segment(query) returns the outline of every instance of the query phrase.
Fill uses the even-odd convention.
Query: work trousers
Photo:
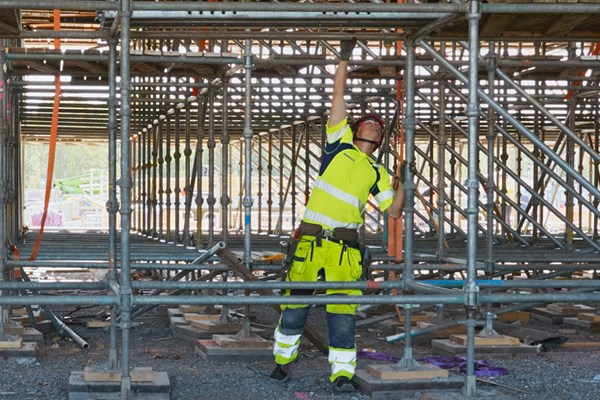
[[[313,236],[302,236],[299,241],[287,279],[289,281],[317,281],[320,276],[324,276],[326,281],[358,281],[362,275],[361,255],[359,250],[339,242],[334,242],[323,239],[318,243]],[[327,304],[327,319],[329,338],[329,354],[328,359],[331,366],[331,374],[330,378],[332,382],[339,376],[353,377],[356,366],[355,324],[356,304]],[[274,352],[276,363],[284,365],[297,359],[301,335],[305,326],[310,307],[306,305],[282,305],[282,314],[277,328],[275,332],[275,343]],[[360,290],[350,289],[326,289],[326,295],[337,294],[358,295],[362,294]],[[312,290],[289,290],[284,294],[290,296],[312,294]]]

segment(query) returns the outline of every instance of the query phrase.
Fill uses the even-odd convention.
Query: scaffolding
[[[286,304],[396,304],[405,310],[405,334],[387,339],[405,341],[401,367],[413,368],[410,321],[412,305],[462,304],[466,313],[468,367],[463,390],[468,397],[477,394],[473,366],[475,329],[482,321],[490,332],[494,313],[548,302],[598,301],[597,281],[553,280],[583,270],[599,269],[600,135],[598,76],[600,3],[484,3],[477,1],[443,3],[307,2],[68,1],[18,1],[1,0],[3,49],[0,54],[2,93],[0,112],[0,339],[2,339],[10,305],[94,304],[111,306],[111,320],[119,319],[122,339],[118,350],[116,325],[112,324],[108,365],[122,369],[121,397],[131,398],[129,332],[134,316],[158,304],[281,304],[281,297],[190,295],[207,289],[236,290],[352,288],[381,290],[378,295],[286,298]],[[400,264],[387,251],[388,219],[374,207],[366,215],[362,236],[375,253],[371,271],[400,271],[403,278],[351,283],[217,282],[211,279],[230,269],[216,261],[229,248],[242,251],[242,264],[251,271],[265,268],[253,259],[252,250],[276,247],[297,226],[320,162],[332,77],[340,40],[358,38],[349,76],[349,115],[355,119],[368,110],[383,115],[388,135],[377,159],[394,176],[402,153],[407,161],[404,252]],[[31,76],[69,76],[63,83],[58,136],[62,141],[107,143],[109,232],[103,236],[47,234],[37,260],[24,261],[33,250],[18,242],[23,224],[23,146],[30,140],[47,140],[52,117],[52,86]],[[18,282],[16,269],[57,264],[108,270],[104,284]],[[63,30],[38,29],[34,17],[53,9],[72,10]],[[105,289],[106,295],[46,296],[42,292],[72,288]],[[161,270],[163,282],[131,282],[131,269]],[[533,289],[564,288],[563,292],[517,294],[506,291],[515,287]],[[61,39],[78,49],[48,50],[50,39]],[[525,270],[531,278],[512,282],[501,278]],[[444,280],[458,272],[466,272],[465,280]],[[12,245],[20,247],[22,260],[16,260]],[[193,273],[198,279],[179,281]],[[493,310],[493,302],[508,306]]]

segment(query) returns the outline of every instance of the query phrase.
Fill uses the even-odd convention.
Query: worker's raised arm
[[[402,211],[404,206],[405,200],[404,188],[401,182],[396,189],[394,196],[393,201],[389,208],[386,210],[389,216],[396,219],[402,217]]]
[[[350,40],[342,40],[340,48],[340,61],[335,72],[334,77],[332,100],[329,119],[329,126],[333,126],[343,120],[346,116],[346,103],[344,98],[348,69],[349,60],[356,43],[356,39]]]

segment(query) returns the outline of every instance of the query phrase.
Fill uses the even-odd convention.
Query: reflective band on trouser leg
[[[293,361],[297,358],[301,334],[293,335],[286,335],[280,332],[278,327],[275,332],[275,343],[273,351],[275,358],[277,364],[285,365]]]
[[[331,372],[330,381],[332,382],[340,376],[345,376],[352,380],[356,367],[356,348],[352,349],[344,349],[329,347],[329,362],[331,366]]]

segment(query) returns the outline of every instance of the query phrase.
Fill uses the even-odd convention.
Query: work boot
[[[352,380],[345,376],[339,376],[339,377],[335,379],[333,383],[334,387],[334,389],[338,392],[353,392],[357,391]]]
[[[277,364],[270,376],[270,378],[276,380],[280,382],[286,382],[289,378],[289,376],[290,364],[280,365],[282,364]]]

